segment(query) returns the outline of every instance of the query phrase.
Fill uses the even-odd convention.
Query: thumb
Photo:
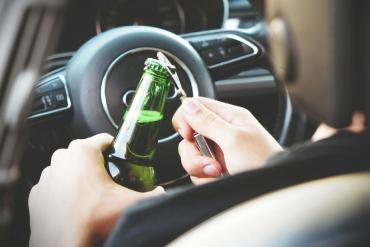
[[[182,105],[184,116],[187,122],[191,127],[195,131],[204,136],[214,141],[219,144],[222,143],[222,139],[224,139],[224,134],[225,130],[229,127],[229,123],[210,110],[197,100],[188,98],[189,99],[185,99]]]
[[[98,134],[94,136],[87,138],[81,141],[85,142],[95,148],[99,150],[103,151],[108,148],[111,144],[113,140],[113,136],[110,135],[105,133],[101,133],[103,134]]]

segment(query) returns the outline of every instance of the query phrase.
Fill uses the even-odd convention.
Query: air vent
[[[43,68],[43,72],[46,73],[48,73],[57,70],[66,66],[69,61],[72,57],[74,53],[72,52],[67,52],[65,53],[60,53],[54,54],[46,58],[45,61]]]
[[[232,28],[249,28],[255,25],[261,20],[261,16],[255,8],[251,5],[249,1],[243,0],[231,0],[229,1],[230,7],[229,19],[228,21],[231,29]]]

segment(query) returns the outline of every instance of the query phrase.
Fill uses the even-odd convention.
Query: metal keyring
[[[162,65],[166,70],[168,72],[172,79],[171,81],[173,85],[175,88],[176,96],[180,96],[180,99],[186,98],[187,96],[185,91],[183,88],[179,78],[176,71],[176,67],[173,65],[171,63],[168,59],[162,52],[158,52],[157,55],[158,58]]]

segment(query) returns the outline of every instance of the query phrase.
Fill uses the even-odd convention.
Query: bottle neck
[[[167,73],[168,72],[160,72],[154,71],[150,69],[144,69],[144,73],[143,75],[147,76],[152,77],[152,78],[155,82],[160,84],[163,83],[165,84],[169,82],[169,77]]]
[[[157,137],[158,133],[144,133],[149,136],[136,136],[138,135],[142,135],[142,133],[138,133],[137,129],[139,124],[143,124],[145,121],[145,112],[157,113],[163,116],[163,112],[164,106],[167,100],[169,87],[169,79],[165,77],[149,71],[145,71],[136,90],[135,95],[129,107],[123,115],[124,120],[113,143],[114,156],[124,159],[127,158],[128,147],[135,152],[136,147],[134,141],[139,139],[144,143],[148,142],[148,139],[157,141]],[[147,145],[155,145],[152,143],[147,143]],[[139,155],[145,155],[144,153]]]

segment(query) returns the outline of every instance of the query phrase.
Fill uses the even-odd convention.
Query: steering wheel
[[[74,55],[66,67],[48,74],[42,78],[35,91],[35,97],[40,102],[33,107],[31,118],[36,121],[41,121],[59,116],[70,116],[69,135],[73,138],[84,138],[98,133],[105,132],[114,135],[119,125],[124,112],[142,74],[144,61],[149,57],[154,57],[158,51],[163,52],[177,68],[179,76],[188,95],[216,98],[214,80],[222,79],[247,69],[264,66],[265,62],[265,49],[242,30],[218,30],[189,34],[181,37],[164,30],[152,27],[122,27],[105,32],[93,38],[82,46]],[[181,167],[177,153],[177,147],[180,137],[172,128],[171,121],[173,114],[180,105],[180,101],[175,97],[174,90],[171,88],[166,107],[160,135],[159,145],[154,165],[158,169],[159,181],[166,182],[180,177],[185,174]],[[288,123],[285,117],[280,117],[277,124],[280,138],[285,135]],[[282,113],[286,113],[286,107],[281,108]]]

